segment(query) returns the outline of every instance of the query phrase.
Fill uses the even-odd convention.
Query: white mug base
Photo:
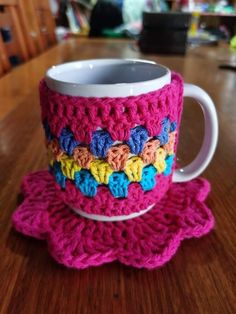
[[[83,210],[72,207],[71,207],[73,211],[85,218],[98,221],[110,222],[121,221],[132,219],[140,216],[146,213],[153,208],[155,204],[152,204],[145,209],[138,212],[127,215],[111,216],[102,215],[94,214],[90,214],[83,211]]]

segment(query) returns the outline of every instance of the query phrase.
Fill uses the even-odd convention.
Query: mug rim
[[[171,82],[171,71],[165,66],[149,60],[128,58],[123,59],[121,58],[108,58],[102,59],[92,59],[73,61],[52,66],[46,71],[45,78],[46,83],[49,89],[64,95],[86,97],[121,97],[136,96],[159,90],[160,89]],[[165,74],[153,79],[140,81],[136,82],[126,83],[94,84],[88,84],[69,82],[58,78],[55,76],[64,72],[62,71],[78,68],[85,66],[93,67],[95,65],[111,65],[124,64],[126,63],[144,63],[158,67],[166,72]]]

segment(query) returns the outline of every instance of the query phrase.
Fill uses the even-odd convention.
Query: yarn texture
[[[52,167],[52,173],[55,173],[55,179],[58,171],[58,161],[62,172],[67,180],[75,180],[75,176],[82,169],[88,169],[91,174],[99,185],[107,185],[114,197],[120,198],[125,196],[123,193],[119,194],[113,194],[113,190],[110,181],[111,175],[115,172],[125,172],[120,175],[115,176],[117,185],[122,185],[123,179],[119,183],[119,178],[122,179],[125,175],[129,183],[142,181],[143,173],[147,173],[146,169],[150,168],[150,165],[153,164],[154,168],[153,176],[163,173],[167,175],[171,174],[171,170],[174,163],[174,152],[176,132],[170,132],[170,122],[168,118],[164,118],[169,124],[167,131],[167,143],[160,147],[161,143],[158,139],[148,138],[147,130],[143,127],[137,127],[131,130],[129,141],[125,144],[118,144],[110,142],[108,150],[107,147],[107,141],[103,141],[104,138],[110,138],[107,132],[99,130],[99,134],[104,134],[100,138],[96,145],[99,149],[94,149],[94,135],[90,146],[81,145],[73,140],[73,134],[68,130],[63,129],[62,133],[59,138],[59,142],[54,136],[51,136],[52,140],[48,142],[49,156],[51,157],[50,164]],[[92,197],[91,194],[85,194],[85,190],[80,190],[86,196]],[[168,164],[170,171],[165,172]],[[157,178],[155,178],[153,188],[156,184]],[[87,181],[87,184],[91,184],[93,181]],[[94,133],[96,138],[98,134],[97,131]],[[61,136],[63,139],[63,146],[61,143]],[[65,133],[66,135],[66,149],[65,146]],[[104,152],[102,154],[97,151],[99,150]],[[65,188],[64,183],[60,188]],[[134,152],[139,155],[133,155]],[[87,190],[91,190],[89,186]],[[142,188],[144,186],[140,183]],[[70,149],[68,150],[68,144]],[[60,185],[60,182],[56,182]]]
[[[60,94],[49,89],[43,79],[40,84],[40,100],[42,112],[42,120],[47,140],[48,153],[51,158],[49,162],[51,171],[55,179],[55,187],[58,191],[59,198],[65,203],[76,208],[82,208],[86,213],[110,216],[121,215],[127,215],[144,210],[162,198],[171,183],[175,160],[182,109],[183,91],[183,83],[181,78],[178,74],[172,73],[171,83],[156,91],[141,95],[119,98],[97,98],[75,97]]]
[[[172,183],[172,177],[175,166],[175,160],[183,102],[183,82],[179,75],[172,73],[171,83],[156,91],[141,95],[122,98],[90,98],[66,96],[50,90],[43,79],[40,84],[40,97],[42,121],[44,127],[49,158],[49,171],[41,171],[30,174],[23,179],[22,186],[24,201],[13,214],[12,221],[15,229],[26,235],[47,241],[49,252],[56,261],[68,267],[81,269],[91,266],[96,266],[117,260],[124,264],[140,268],[152,269],[161,266],[172,258],[183,239],[202,236],[210,231],[214,225],[214,218],[209,208],[204,203],[210,189],[209,182],[200,178],[184,183]],[[83,217],[76,213],[73,209],[89,214],[111,217],[129,215],[138,217],[121,221],[97,221]]]
[[[82,269],[91,266],[96,266],[117,260],[124,264],[140,268],[152,269],[161,266],[171,259],[177,250],[182,240],[194,237],[198,238],[209,232],[214,227],[214,219],[211,212],[204,202],[210,189],[210,185],[206,180],[199,178],[186,183],[173,183],[163,198],[148,212],[138,217],[126,221],[114,222],[100,222],[84,218],[75,213],[58,198],[57,191],[54,187],[54,177],[47,171],[39,171],[25,177],[22,184],[22,191],[24,195],[24,201],[14,213],[12,219],[14,227],[23,234],[47,241],[49,252],[56,261],[68,267]]]
[[[73,139],[79,143],[83,143],[89,145],[92,141],[91,148],[94,155],[103,156],[114,141],[129,142],[134,153],[139,152],[143,144],[137,146],[130,138],[135,133],[139,135],[140,139],[144,141],[148,133],[148,137],[154,137],[161,133],[160,139],[165,138],[169,124],[169,122],[163,123],[163,120],[167,117],[172,123],[172,132],[175,124],[180,122],[180,115],[182,111],[182,106],[183,84],[182,79],[177,73],[172,73],[171,83],[156,91],[141,95],[119,98],[89,98],[63,95],[53,91],[48,88],[44,79],[41,81],[39,89],[40,93],[40,101],[42,113],[42,120],[48,136],[50,137],[49,128],[53,135],[59,138],[63,130],[69,127],[73,135]],[[104,144],[104,148],[100,148],[100,139]],[[147,131],[142,131],[142,126]],[[165,139],[161,141],[165,144]],[[134,128],[136,130],[131,132]]]

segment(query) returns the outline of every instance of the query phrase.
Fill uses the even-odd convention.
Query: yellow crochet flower
[[[131,157],[126,163],[126,165],[124,171],[128,177],[131,182],[140,182],[142,178],[142,170],[144,166],[144,164],[141,158],[139,157],[133,156],[135,157]]]
[[[81,169],[81,168],[76,162],[73,158],[67,156],[63,156],[60,161],[61,163],[61,169],[63,174],[68,178],[74,180],[75,172],[80,171]]]
[[[158,160],[153,164],[156,169],[157,169],[158,173],[160,173],[164,172],[166,168],[166,164],[165,160],[160,160],[162,159]]]
[[[158,173],[160,173],[164,172],[164,171],[166,167],[165,156],[166,158],[166,151],[162,148],[158,148],[156,152],[156,160],[154,164],[153,164],[156,169],[157,169]]]
[[[92,174],[98,183],[103,184],[108,184],[110,175],[114,172],[113,171],[110,165],[106,162],[102,160],[98,159],[90,163],[90,170]]]

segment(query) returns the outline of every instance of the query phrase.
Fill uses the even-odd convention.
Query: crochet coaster
[[[22,190],[25,197],[24,201],[13,214],[13,224],[16,229],[23,234],[47,241],[50,253],[56,261],[66,266],[81,269],[91,266],[95,266],[118,260],[124,264],[140,268],[152,269],[162,265],[171,259],[183,239],[194,237],[199,237],[209,232],[214,227],[214,218],[210,210],[204,203],[210,189],[209,183],[204,179],[198,178],[186,183],[173,183],[163,198],[148,212],[139,217],[124,221],[114,222],[101,222],[84,218],[75,213],[57,197],[53,176],[47,171],[41,171],[30,174],[23,179]]]

